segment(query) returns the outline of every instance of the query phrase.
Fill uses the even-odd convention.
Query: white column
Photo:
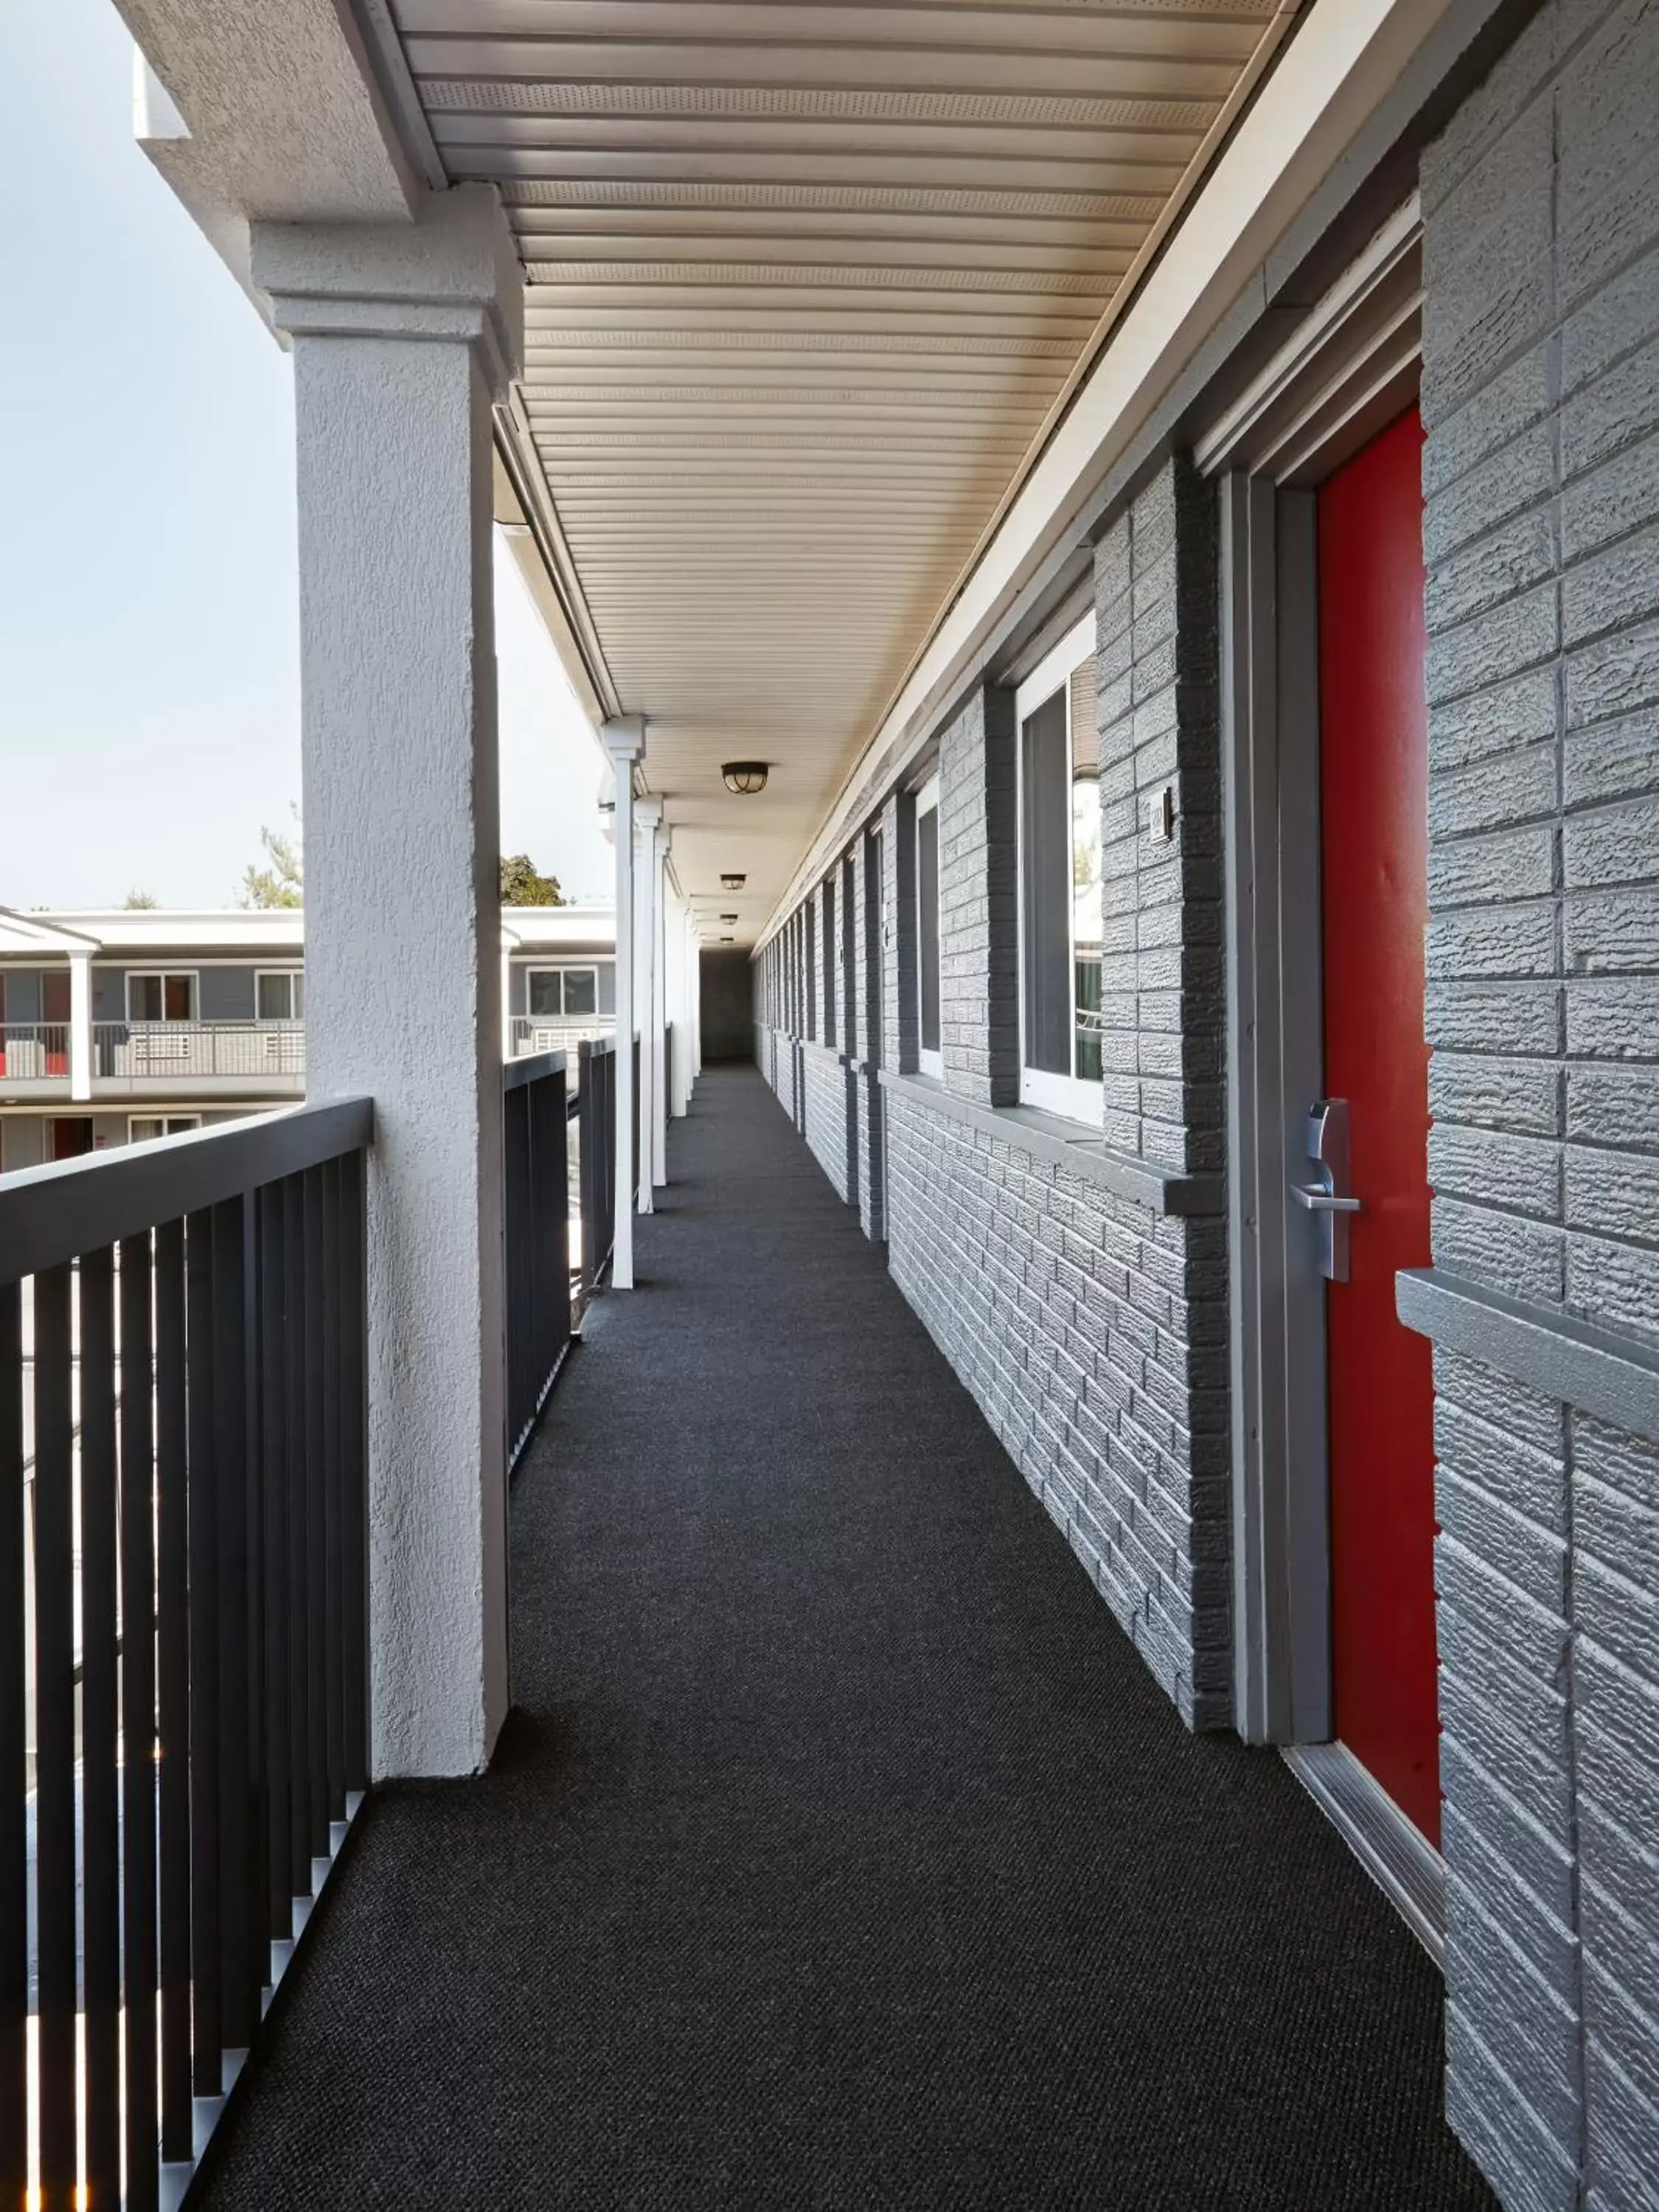
[[[672,830],[665,823],[658,830],[653,880],[653,1081],[652,1092],[653,1179],[658,1185],[666,1185],[666,1148],[668,1068],[665,1033],[669,1019],[667,963],[669,945],[666,905],[666,864],[672,843]]]
[[[88,1101],[92,1096],[93,1048],[91,950],[70,953],[70,997],[69,1066],[71,1101]]]
[[[372,1769],[376,1776],[467,1774],[486,1764],[507,1706],[498,777],[491,578],[491,408],[520,353],[523,279],[492,188],[472,185],[422,199],[410,222],[374,225],[255,225],[251,270],[295,358],[309,1098],[374,1097],[376,1127],[368,1179],[368,1366]]]
[[[658,1178],[654,1130],[654,1107],[661,1056],[657,994],[657,902],[659,832],[662,813],[662,800],[653,798],[636,801],[635,974],[641,1044],[639,1115],[641,1172],[639,1212],[647,1214],[653,1211],[653,1190]]]
[[[615,784],[613,829],[616,863],[616,1203],[611,1269],[613,1288],[634,1288],[631,1161],[636,1117],[633,1076],[632,1038],[635,1024],[635,962],[634,765],[645,753],[644,717],[632,716],[607,721],[599,734],[611,763]]]

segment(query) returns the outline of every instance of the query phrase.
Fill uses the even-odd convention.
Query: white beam
[[[633,779],[635,766],[645,752],[645,723],[642,716],[614,717],[601,726],[600,738],[611,763],[615,783],[613,830],[616,866],[616,929],[615,1210],[611,1269],[612,1287],[631,1290],[634,1286],[632,1157],[636,1126],[632,1042],[635,1023],[635,841]]]

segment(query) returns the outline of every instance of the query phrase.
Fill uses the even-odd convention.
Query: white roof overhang
[[[526,272],[525,373],[499,417],[498,511],[587,714],[648,717],[645,785],[664,799],[678,881],[698,912],[739,910],[738,941],[754,943],[839,848],[865,803],[927,734],[1015,596],[1078,537],[1103,473],[1454,0],[118,0],[185,121],[150,149],[223,252],[251,216],[398,220],[423,183],[488,181],[499,192]],[[730,757],[771,763],[763,794],[734,799],[719,775]]]

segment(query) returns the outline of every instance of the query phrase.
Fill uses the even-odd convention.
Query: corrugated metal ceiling
[[[406,59],[449,177],[498,185],[527,270],[525,418],[556,516],[566,592],[579,592],[621,708],[651,716],[647,778],[676,825],[676,867],[699,902],[727,908],[720,870],[747,872],[740,936],[753,935],[899,682],[1147,240],[1292,11],[1274,0],[1000,0],[990,7],[775,0],[393,0]],[[720,787],[719,762],[738,755],[774,763],[766,796],[738,800]]]

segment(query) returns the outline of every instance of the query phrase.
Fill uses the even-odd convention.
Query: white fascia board
[[[609,905],[550,908],[503,908],[503,949],[516,954],[577,950],[611,951],[615,942],[615,908]]]
[[[85,950],[88,945],[106,955],[130,953],[142,957],[158,951],[210,955],[301,956],[303,951],[303,915],[299,909],[194,910],[118,909],[70,911],[51,916],[52,927],[76,939],[72,950]]]
[[[1079,531],[1102,480],[1259,266],[1456,0],[1314,0],[1219,159],[980,557],[956,589],[876,731],[857,758],[756,944],[761,950],[855,827],[848,814],[876,759],[893,746],[919,748],[931,734],[927,704],[970,670],[1000,615],[1066,532]]]

